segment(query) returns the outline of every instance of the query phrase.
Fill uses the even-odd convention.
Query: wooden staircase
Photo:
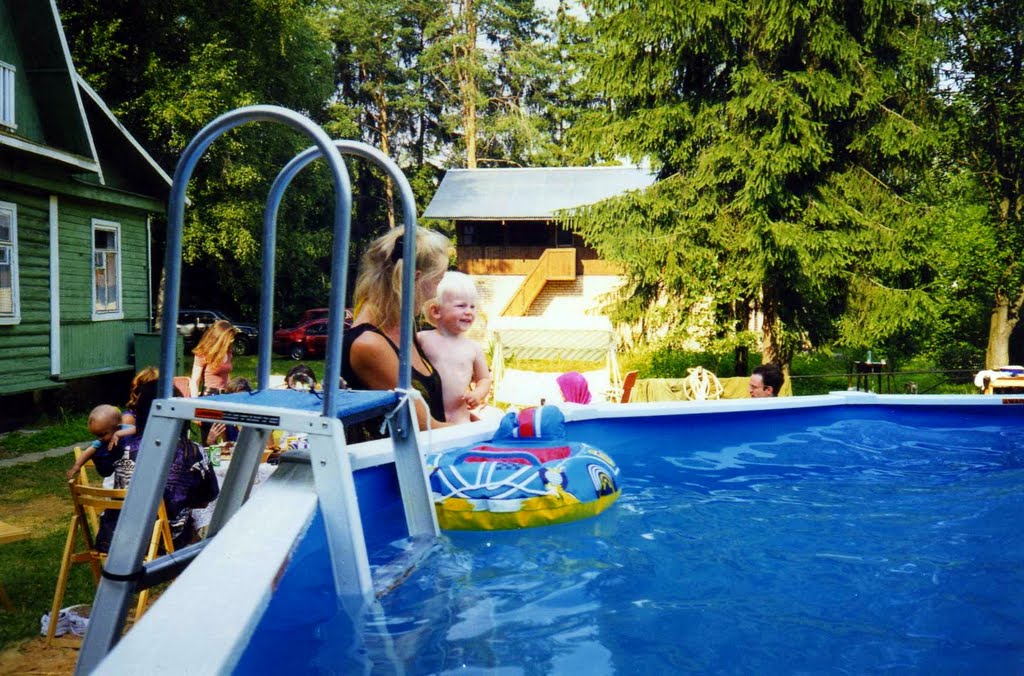
[[[576,248],[553,248],[545,250],[530,273],[509,300],[502,311],[500,316],[525,316],[529,311],[530,307],[540,294],[549,281],[572,281],[576,279]]]

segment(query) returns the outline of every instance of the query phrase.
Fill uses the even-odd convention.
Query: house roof
[[[34,136],[0,132],[0,144],[42,156],[82,170],[100,173],[90,132],[86,122],[78,89],[75,83],[74,69],[54,0],[47,2],[20,3],[16,2],[0,2],[7,13],[16,43],[20,43],[20,52],[24,61],[20,65],[30,82],[35,109],[41,126]]]
[[[24,59],[23,68],[30,82],[41,127],[36,130],[37,139],[6,131],[0,133],[0,144],[88,172],[101,185],[118,189],[142,189],[146,194],[163,197],[170,187],[171,179],[117,120],[99,96],[76,72],[62,27],[56,1],[23,3],[0,0],[0,9],[8,12]],[[108,170],[119,175],[112,183]]]
[[[573,167],[559,168],[449,169],[423,215],[427,218],[469,220],[540,220],[553,218],[556,212],[595,203],[631,190],[646,188],[654,183],[656,175],[647,169],[635,167]]]

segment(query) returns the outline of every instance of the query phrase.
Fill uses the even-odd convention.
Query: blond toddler
[[[424,352],[441,377],[446,421],[454,424],[472,421],[472,410],[484,404],[491,386],[491,375],[482,348],[464,335],[471,327],[476,317],[477,289],[471,278],[463,273],[448,271],[437,286],[436,297],[427,303],[425,308],[426,318],[436,329],[418,332],[417,338]]]

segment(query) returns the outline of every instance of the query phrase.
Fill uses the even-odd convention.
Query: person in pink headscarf
[[[581,373],[574,371],[570,371],[559,376],[556,380],[562,393],[564,401],[570,403],[585,404],[589,404],[592,399],[588,384],[585,378]]]

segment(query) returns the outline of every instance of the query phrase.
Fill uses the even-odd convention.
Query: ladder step
[[[197,401],[197,405],[201,408],[208,405],[211,409],[224,410],[226,405],[240,404],[314,413],[320,413],[323,406],[322,393],[283,389],[270,389],[251,393],[245,392],[207,396]],[[372,391],[338,390],[335,395],[336,409],[334,415],[345,424],[357,423],[393,410],[400,400],[400,395],[392,391]]]

